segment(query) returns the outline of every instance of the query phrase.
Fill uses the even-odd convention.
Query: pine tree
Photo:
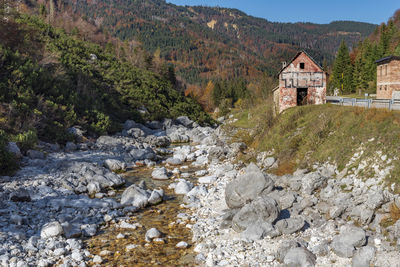
[[[333,68],[331,79],[331,84],[336,88],[340,89],[342,93],[349,93],[354,92],[353,79],[353,66],[352,66],[348,48],[346,44],[343,40],[338,51],[336,59],[334,63]]]

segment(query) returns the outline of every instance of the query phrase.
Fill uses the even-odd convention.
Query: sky
[[[167,2],[179,5],[195,5],[214,6],[236,8],[252,16],[264,18],[270,21],[277,22],[302,22],[327,23],[337,20],[348,20],[366,22],[377,24],[388,21],[388,20],[400,6],[400,0],[284,0],[286,1],[278,0],[166,0]]]

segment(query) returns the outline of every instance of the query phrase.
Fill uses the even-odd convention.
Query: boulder
[[[171,139],[167,136],[157,136],[152,138],[147,142],[157,147],[166,148],[164,147],[169,147],[171,143]]]
[[[217,178],[213,175],[211,175],[209,176],[200,177],[198,180],[198,182],[201,184],[210,184],[216,182]]]
[[[357,250],[352,259],[352,267],[368,267],[373,266],[373,260],[375,256],[376,250],[376,248],[371,246],[365,246],[367,247],[363,247]]]
[[[319,172],[314,172],[303,175],[305,176],[301,179],[302,183],[302,190],[307,194],[311,195],[315,190],[319,188],[326,182],[327,178],[327,177],[322,176]]]
[[[175,189],[175,194],[181,194],[185,195],[189,193],[192,190],[193,186],[191,183],[182,179],[176,185],[174,191]]]
[[[279,233],[274,227],[271,223],[264,223],[260,222],[258,223],[252,224],[247,227],[242,233],[241,231],[241,236],[243,239],[253,241],[262,239],[267,236],[274,237],[278,235],[279,235]]]
[[[132,149],[129,153],[133,160],[144,160],[148,159],[150,160],[155,158],[156,156],[155,152],[149,147],[145,149],[135,149],[137,148]]]
[[[61,236],[63,233],[63,229],[60,223],[56,221],[54,221],[46,224],[42,227],[40,235],[41,239],[48,239],[48,238]]]
[[[158,180],[165,180],[169,179],[169,176],[167,171],[166,168],[162,167],[160,168],[155,168],[152,173],[152,178]]]
[[[45,154],[43,152],[35,150],[28,150],[26,154],[27,154],[27,156],[31,159],[45,159]]]
[[[15,142],[9,142],[7,146],[7,151],[11,153],[17,158],[22,158],[23,155],[22,154],[18,146]]]
[[[190,247],[189,246],[189,244],[184,241],[179,242],[176,246],[176,248],[183,249]]]
[[[316,262],[316,256],[311,252],[305,248],[303,247],[297,247],[289,249],[285,256],[283,261],[287,266],[310,267],[315,266]]]
[[[177,165],[181,165],[182,163],[182,162],[179,158],[171,157],[172,158],[168,158],[166,161],[166,163],[169,163],[167,164],[175,166]]]
[[[300,244],[297,242],[293,240],[283,240],[279,247],[278,248],[275,254],[276,259],[281,262],[283,262],[285,257],[287,253],[290,249],[300,247]]]
[[[261,195],[265,195],[272,191],[274,187],[274,183],[272,179],[261,171],[256,165],[252,163],[247,167],[245,169],[243,174],[239,176],[234,180],[226,186],[225,193],[225,199],[227,204],[229,208],[238,208],[242,207],[247,203],[255,199]]]
[[[167,136],[171,139],[171,143],[186,143],[190,142],[190,137],[188,135],[184,134],[180,134],[177,132],[173,132]]]
[[[116,159],[108,159],[104,161],[103,165],[107,168],[112,171],[125,171],[127,167],[126,163]]]
[[[77,150],[77,145],[75,143],[71,142],[67,142],[64,149],[67,152],[72,152]]]
[[[240,232],[244,231],[248,227],[254,224],[269,223],[273,223],[278,217],[280,211],[279,210],[277,202],[273,198],[267,197],[259,197],[251,202],[243,206],[235,215],[232,220],[232,227],[235,231]]]
[[[192,119],[191,121],[187,116],[181,116],[175,119],[175,120],[177,123],[182,125],[188,128],[192,127],[193,123]]]
[[[337,255],[341,257],[345,257],[349,258],[352,257],[356,247],[360,247],[366,244],[366,234],[364,230],[358,227],[350,225],[346,225],[341,227],[340,234],[334,238],[331,244],[332,249]]]
[[[161,188],[160,190],[153,190],[148,200],[149,203],[155,205],[161,203],[163,200],[164,192]]]
[[[159,238],[163,235],[162,234],[159,230],[155,228],[152,228],[148,230],[145,235],[145,239],[147,242],[151,242],[154,239]]]
[[[239,152],[243,152],[246,148],[247,150],[247,145],[245,143],[241,142],[236,142],[238,143],[234,143],[230,144],[231,151],[232,152],[230,153],[235,155],[239,153]]]
[[[134,138],[145,137],[146,135],[146,133],[142,130],[138,128],[132,128],[128,130],[127,131],[128,136],[130,136]]]
[[[149,202],[148,200],[151,195],[148,191],[141,188],[136,185],[132,185],[126,189],[122,194],[120,202],[123,205],[131,205],[140,208],[146,207]]]
[[[305,223],[304,219],[301,217],[291,217],[291,218],[279,220],[275,225],[276,229],[280,231],[280,233],[285,234],[291,234],[301,230],[304,227]]]
[[[98,182],[94,181],[95,182],[90,182],[87,186],[87,190],[90,195],[92,195],[100,192],[101,190],[100,184]]]

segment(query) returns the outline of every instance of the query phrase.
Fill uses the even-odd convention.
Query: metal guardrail
[[[386,108],[390,110],[400,110],[400,99],[368,99],[346,98],[333,98],[331,99],[327,98],[327,103],[330,103],[345,106],[355,106],[369,108]]]

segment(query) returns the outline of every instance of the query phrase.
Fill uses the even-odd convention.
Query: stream
[[[168,186],[173,183],[175,178],[180,178],[180,175],[175,175],[171,178],[167,180],[155,180],[150,177],[154,168],[142,167],[138,167],[133,170],[128,172],[123,175],[126,181],[126,186],[118,192],[117,197],[118,201],[124,189],[132,184],[138,184],[144,180],[148,189],[162,188],[165,193],[162,203],[153,206],[149,206],[136,212],[133,216],[128,217],[126,221],[130,223],[138,226],[137,229],[121,229],[116,222],[103,226],[100,232],[95,236],[85,241],[86,246],[92,255],[101,255],[103,261],[102,266],[195,266],[195,259],[196,253],[193,252],[192,235],[190,228],[191,224],[186,215],[187,209],[182,207],[183,199],[183,195],[176,195],[173,189],[169,189]],[[156,228],[162,233],[164,242],[146,242],[145,237],[146,231],[152,228]],[[196,179],[193,174],[200,168],[194,168],[188,165],[181,165],[179,169],[192,175],[184,178],[196,185]],[[177,248],[176,246],[180,241],[184,241],[189,244],[189,248],[181,249]],[[123,234],[125,238],[117,238],[118,234]],[[175,166],[165,166],[168,168],[175,168]],[[159,167],[162,165],[158,165],[154,167]]]

